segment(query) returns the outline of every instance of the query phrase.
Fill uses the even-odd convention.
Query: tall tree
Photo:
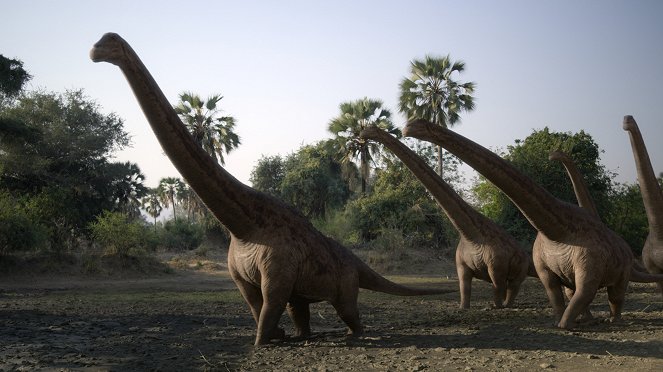
[[[234,132],[235,120],[232,116],[221,116],[222,111],[218,105],[223,96],[219,95],[213,95],[204,100],[200,96],[190,92],[184,92],[179,95],[180,101],[173,107],[189,130],[198,145],[200,146],[208,153],[221,165],[225,164],[224,153],[228,154],[240,145],[240,137]]]
[[[443,127],[451,127],[458,122],[462,111],[470,111],[474,109],[474,100],[472,95],[476,84],[472,82],[461,83],[454,80],[454,74],[464,72],[465,64],[461,61],[452,61],[449,55],[439,58],[426,56],[423,61],[414,59],[411,63],[410,77],[403,79],[400,86],[399,110],[406,115],[409,120],[418,118],[427,120]],[[443,174],[443,149],[438,146],[438,171],[441,177]]]
[[[158,193],[160,197],[163,204],[166,208],[172,206],[173,210],[173,216],[174,220],[177,220],[177,215],[176,213],[178,196],[182,191],[184,187],[184,183],[181,179],[174,177],[167,177],[161,179],[159,183],[158,189]]]
[[[14,97],[20,93],[25,85],[32,77],[23,67],[23,62],[19,60],[7,58],[0,54],[0,96],[3,94],[8,97]]]
[[[370,164],[379,153],[382,146],[374,142],[365,140],[359,137],[359,133],[366,127],[374,125],[392,134],[400,136],[400,131],[394,127],[391,117],[391,113],[383,107],[382,101],[374,99],[363,98],[355,101],[340,103],[340,115],[330,121],[327,129],[336,137],[342,164],[355,160],[359,163],[362,193],[366,193],[366,185],[370,172]]]
[[[583,175],[590,193],[602,218],[607,217],[610,209],[611,181],[613,174],[607,171],[600,161],[601,150],[591,136],[582,130],[576,133],[551,131],[547,128],[535,131],[523,140],[516,140],[514,145],[508,146],[507,151],[503,156],[522,172],[560,199],[577,204],[572,184],[564,168],[560,163],[549,160],[549,153],[553,150],[562,150],[572,158],[579,170]],[[480,178],[472,191],[483,213],[511,232],[517,239],[524,242],[533,239],[535,232],[528,221],[503,193],[484,178]]]
[[[148,188],[143,183],[145,178],[137,164],[127,162],[122,163],[113,163],[108,166],[108,173],[112,180],[109,184],[114,202],[117,210],[124,213],[131,218],[137,218],[140,216],[141,200],[148,192]]]
[[[158,189],[156,188],[151,188],[141,200],[142,206],[145,211],[149,215],[153,218],[155,231],[156,231],[156,220],[163,210],[163,206],[160,199]]]

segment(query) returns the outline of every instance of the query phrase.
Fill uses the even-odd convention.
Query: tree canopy
[[[79,90],[61,94],[42,92],[31,92],[23,95],[0,110],[0,172],[0,189],[5,190],[15,197],[28,198],[39,205],[37,219],[50,226],[52,246],[60,245],[77,234],[83,233],[88,223],[103,210],[121,210],[137,214],[138,200],[145,192],[142,182],[144,178],[137,165],[130,163],[116,163],[109,161],[113,152],[129,145],[129,135],[124,131],[122,120],[115,115],[102,113],[98,105]]]
[[[564,132],[555,132],[547,128],[536,130],[523,140],[516,140],[514,145],[509,145],[503,157],[541,186],[560,199],[573,203],[577,202],[570,179],[561,163],[549,160],[549,153],[553,150],[562,150],[573,159],[586,182],[590,193],[596,204],[599,214],[604,215],[610,209],[609,200],[613,175],[600,163],[601,150],[591,136],[582,130],[576,133]],[[520,241],[528,242],[534,239],[535,231],[520,212],[502,192],[486,180],[480,177],[473,187],[474,195],[480,207],[482,212],[504,227]]]

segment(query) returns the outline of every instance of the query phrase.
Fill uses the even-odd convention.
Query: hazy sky
[[[262,155],[287,155],[302,146],[330,137],[326,124],[339,113],[339,103],[366,97],[384,100],[385,107],[397,114],[398,84],[408,72],[411,59],[449,54],[466,62],[466,70],[459,80],[476,82],[476,110],[464,115],[454,130],[489,148],[503,148],[545,126],[557,131],[588,131],[604,151],[602,162],[609,170],[619,173],[618,181],[635,182],[636,174],[628,137],[621,127],[623,115],[634,114],[648,145],[655,172],[663,171],[663,43],[663,1],[383,1],[117,1],[0,1],[0,55],[21,60],[34,77],[27,89],[42,88],[55,92],[81,88],[108,113],[115,112],[125,121],[125,129],[132,135],[133,147],[119,153],[117,159],[135,161],[146,175],[148,186],[155,186],[162,177],[179,176],[161,150],[121,72],[114,65],[92,63],[87,55],[92,45],[107,31],[117,32],[131,44],[173,104],[181,91],[191,91],[204,96],[221,92],[224,113],[235,117],[242,145],[227,157],[227,169],[247,185],[250,173]],[[396,125],[403,126],[403,117],[394,115]]]

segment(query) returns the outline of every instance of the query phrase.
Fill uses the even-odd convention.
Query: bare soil
[[[30,276],[13,275],[0,277],[0,371],[70,370],[75,371],[146,371],[150,370],[173,371],[201,370],[236,371],[528,371],[536,370],[583,371],[663,371],[663,302],[654,285],[631,284],[621,323],[585,324],[574,331],[563,331],[552,326],[553,316],[541,284],[528,278],[521,291],[516,309],[490,309],[492,294],[488,283],[477,281],[473,283],[472,306],[470,310],[458,310],[458,293],[424,297],[397,297],[366,291],[360,293],[360,310],[367,334],[357,339],[346,339],[344,326],[329,304],[319,303],[311,306],[313,337],[307,340],[286,340],[264,347],[254,348],[255,325],[247,307],[228,275],[222,258],[171,258],[167,260],[175,269],[173,274],[116,279],[44,275]],[[389,276],[395,281],[412,285],[438,286],[458,289],[451,265],[432,258],[427,271],[438,275],[405,275]],[[590,308],[596,317],[608,318],[606,290],[601,290]],[[292,334],[291,321],[284,315],[280,324]]]

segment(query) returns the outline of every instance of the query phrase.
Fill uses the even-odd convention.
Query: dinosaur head
[[[360,132],[359,136],[364,139],[373,140],[375,140],[379,138],[380,132],[381,131],[377,126],[371,125],[366,127]]]
[[[125,40],[116,33],[105,33],[102,37],[93,47],[90,51],[90,57],[93,62],[108,62],[118,66],[123,62],[126,55],[126,48],[129,47]]]
[[[414,119],[416,120],[409,121],[404,128],[402,133],[406,137],[422,138],[419,136],[424,136],[424,138],[431,134],[430,127],[434,125],[428,121],[423,119]]]
[[[637,130],[638,128],[637,124],[634,118],[630,115],[626,115],[624,118],[623,123],[623,130],[633,132]]]
[[[549,153],[549,160],[554,161],[563,161],[568,158],[568,155],[562,151],[560,150],[554,150]]]

